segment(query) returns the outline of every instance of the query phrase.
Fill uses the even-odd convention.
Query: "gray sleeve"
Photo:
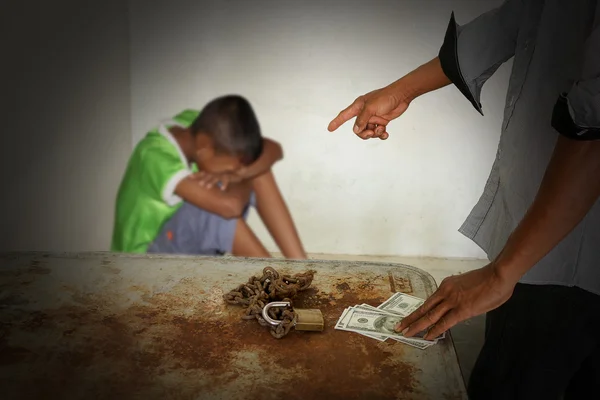
[[[457,24],[452,13],[443,44],[439,52],[439,57],[442,68],[447,76],[479,112],[483,115],[480,100],[481,90],[484,84],[502,64],[514,56],[521,18],[523,4],[523,0],[505,0],[501,6],[485,13],[468,23],[461,26]]]
[[[568,93],[561,94],[555,106],[552,119],[552,126],[562,135],[577,140],[600,140],[600,4],[596,4],[595,18],[586,41],[582,69],[579,78]]]

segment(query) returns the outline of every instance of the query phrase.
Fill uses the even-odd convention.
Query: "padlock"
[[[303,331],[324,331],[324,319],[322,313],[319,309],[294,309],[293,310],[296,314],[296,321],[294,327],[296,330]],[[291,307],[290,302],[273,302],[266,304],[262,311],[262,316],[264,320],[272,326],[276,326],[280,324],[280,322],[271,318],[268,314],[268,309],[275,307]]]
[[[296,330],[303,331],[324,331],[324,319],[321,310],[317,309],[294,309],[295,314],[296,312],[297,319],[296,323],[294,327]]]

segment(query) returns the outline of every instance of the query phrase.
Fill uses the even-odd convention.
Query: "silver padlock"
[[[324,319],[322,313],[319,309],[298,309],[294,308],[293,310],[296,314],[296,321],[293,328],[300,331],[324,331]],[[268,323],[273,326],[280,325],[281,321],[272,319],[268,314],[268,309],[275,307],[291,307],[290,302],[273,302],[266,304],[262,311],[262,318]]]

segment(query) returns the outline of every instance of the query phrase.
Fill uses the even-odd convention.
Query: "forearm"
[[[520,278],[549,252],[578,225],[600,196],[600,141],[575,141],[560,136],[535,200],[521,222],[509,238],[503,250],[494,263],[499,275],[511,281],[517,282]]]
[[[409,102],[422,95],[436,90],[446,86],[452,83],[445,74],[441,66],[439,58],[437,57],[421,66],[398,80],[392,84],[402,96],[402,100]]]
[[[224,196],[236,199],[242,206],[248,203],[250,198],[251,193],[253,189],[252,187],[252,183],[248,181],[244,181],[237,183],[233,183],[228,186],[226,191],[223,194]]]
[[[246,179],[251,179],[264,173],[270,170],[270,169],[275,163],[283,158],[283,151],[281,146],[275,141],[265,138],[263,141],[263,150],[259,158],[253,163],[246,168],[243,174]]]
[[[252,189],[251,182],[245,182],[232,184],[224,191],[217,187],[207,188],[200,185],[193,179],[188,178],[181,181],[176,187],[175,193],[187,202],[207,211],[221,216],[228,219],[241,217],[248,203]]]

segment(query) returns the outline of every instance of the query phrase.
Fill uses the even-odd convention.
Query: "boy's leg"
[[[256,207],[259,214],[266,227],[285,257],[295,259],[306,259],[307,257],[290,213],[276,183],[273,173],[270,171],[253,179],[253,185],[256,196]]]
[[[254,233],[243,219],[238,219],[237,221],[233,243],[232,250],[232,254],[239,257],[267,258],[271,257],[269,252],[268,252]]]
[[[227,253],[232,253],[237,256],[254,257],[268,257],[268,253],[247,225],[243,219],[226,219],[206,211],[188,203],[184,203],[176,213],[165,224],[157,237],[149,247],[148,253],[186,254],[215,256]],[[244,217],[245,218],[248,210],[246,210]]]

